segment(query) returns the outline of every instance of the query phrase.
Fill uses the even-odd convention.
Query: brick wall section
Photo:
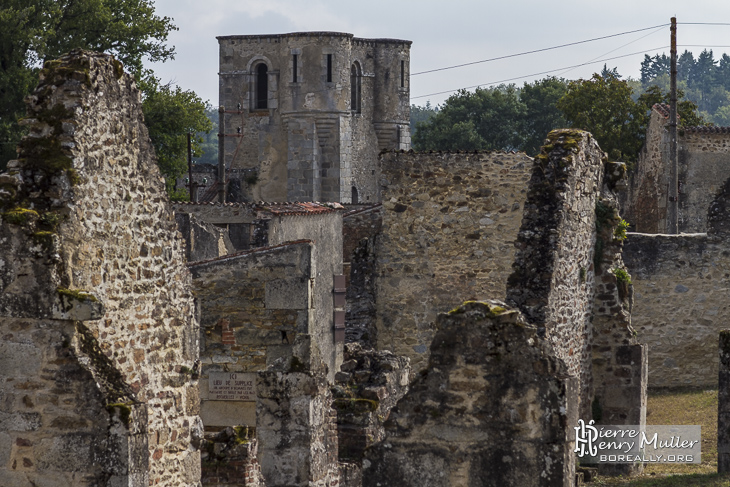
[[[431,345],[430,367],[413,381],[406,396],[397,403],[385,425],[387,438],[366,451],[363,473],[363,486],[393,485],[408,486],[573,486],[575,479],[573,427],[577,420],[577,411],[571,409],[571,396],[577,394],[575,378],[569,378],[564,363],[556,357],[549,344],[539,338],[535,327],[528,325],[518,311],[508,309],[504,303],[492,301],[468,303],[438,317],[438,331]]]
[[[208,487],[259,487],[265,485],[258,461],[258,442],[253,436],[254,430],[250,428],[227,428],[215,434],[206,434],[206,440],[201,447],[202,453],[202,485]]]
[[[192,370],[198,357],[198,326],[194,313],[189,274],[184,264],[184,249],[142,119],[140,97],[133,80],[111,56],[76,51],[58,61],[46,63],[39,86],[29,100],[28,136],[21,144],[19,161],[8,164],[9,172],[2,176],[3,233],[9,232],[2,255],[15,255],[13,262],[5,260],[0,301],[4,326],[13,326],[14,318],[53,320],[45,337],[38,335],[37,350],[49,360],[68,346],[53,370],[70,373],[62,378],[70,383],[63,394],[79,393],[77,402],[48,405],[40,397],[55,394],[56,388],[36,389],[23,406],[21,395],[11,407],[20,410],[34,404],[43,419],[30,438],[37,461],[26,467],[39,484],[87,485],[87,481],[67,482],[69,474],[80,479],[80,472],[88,472],[90,480],[116,461],[120,469],[106,474],[125,475],[129,485],[196,485],[200,477],[200,458],[194,444],[201,435],[197,382],[182,370]],[[72,447],[52,424],[68,424],[70,435],[100,426],[103,410],[119,401],[129,405],[116,408],[116,415],[131,414],[127,437],[131,449],[133,429],[145,438],[147,453],[133,461],[127,452],[130,471],[123,474],[124,465],[114,447],[94,452],[92,445],[101,438],[91,436]],[[89,373],[103,393],[96,404],[78,405],[89,396]],[[88,291],[100,304],[83,294],[58,292],[57,288]],[[12,463],[0,465],[1,475],[12,475]],[[73,330],[65,320],[84,320]],[[112,427],[106,435],[119,428],[110,416]],[[18,478],[4,484],[19,485]],[[89,413],[83,422],[79,415]]]
[[[433,153],[389,152],[382,154],[381,188],[383,204],[383,234],[376,239],[376,265],[375,280],[377,315],[377,348],[389,350],[410,358],[413,372],[423,370],[427,365],[429,345],[435,333],[434,325],[437,312],[450,310],[464,299],[504,297],[506,279],[511,270],[514,242],[520,225],[532,160],[524,154],[494,153]]]

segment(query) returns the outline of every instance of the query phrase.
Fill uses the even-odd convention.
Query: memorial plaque
[[[256,401],[256,374],[252,373],[240,373],[214,372],[209,374],[209,400],[248,401]]]

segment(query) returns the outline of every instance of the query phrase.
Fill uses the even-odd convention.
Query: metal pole
[[[220,203],[225,203],[225,183],[226,185],[225,176],[225,119],[225,106],[219,106],[219,123],[218,146],[218,199]]]
[[[679,196],[678,185],[677,137],[677,88],[676,84],[677,78],[677,47],[676,36],[677,30],[676,17],[671,17],[671,59],[670,82],[670,113],[669,124],[670,146],[670,175],[668,196],[667,229],[667,233],[672,234],[679,234],[678,221],[678,200]]]

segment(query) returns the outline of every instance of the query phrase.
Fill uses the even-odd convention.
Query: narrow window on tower
[[[404,60],[401,60],[400,65],[400,84],[401,88],[405,87],[405,77]]]
[[[333,68],[332,63],[332,59],[333,55],[331,54],[327,54],[327,82],[332,82],[332,72]]]
[[[293,54],[293,76],[292,80],[294,83],[298,82],[298,54]]]

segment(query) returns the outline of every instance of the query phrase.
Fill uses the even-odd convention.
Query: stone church
[[[271,35],[239,35],[218,37],[220,48],[220,100],[228,201],[322,201],[364,203],[377,201],[377,154],[384,149],[410,149],[409,121],[410,117],[409,95],[410,41],[393,39],[362,39],[346,33],[326,32],[309,32]],[[201,194],[202,201],[215,199],[215,188],[210,188]]]

